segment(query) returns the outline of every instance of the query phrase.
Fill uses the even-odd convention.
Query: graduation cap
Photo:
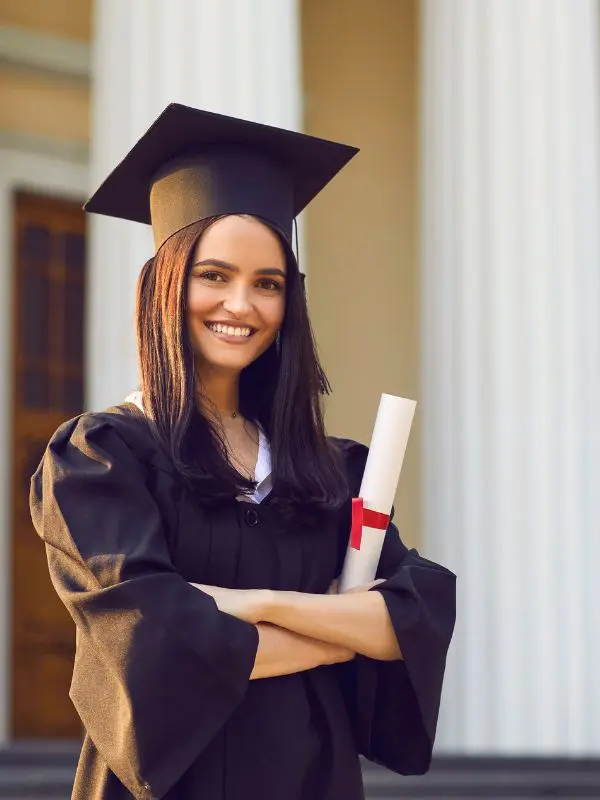
[[[247,214],[259,217],[276,225],[291,243],[293,220],[346,164],[358,152],[357,148],[308,135],[176,104],[169,104],[83,207],[85,211],[151,224],[157,250],[174,233],[199,220],[224,214]]]

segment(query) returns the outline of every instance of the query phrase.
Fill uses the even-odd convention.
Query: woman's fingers
[[[266,605],[268,601],[268,591],[256,589],[239,590],[200,584],[192,584],[201,591],[211,596],[215,601],[219,610],[245,621],[255,624],[263,619]]]

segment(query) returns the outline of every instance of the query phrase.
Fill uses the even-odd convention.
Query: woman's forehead
[[[255,266],[259,262],[258,266],[266,267],[270,266],[285,269],[286,265],[285,253],[279,236],[267,225],[256,217],[231,215],[214,222],[203,234],[196,245],[195,261],[213,258],[229,262],[238,267]]]

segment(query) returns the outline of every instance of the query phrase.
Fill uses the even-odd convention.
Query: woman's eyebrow
[[[229,271],[237,273],[240,271],[238,267],[228,262],[218,259],[211,258],[196,262],[195,262],[193,266],[216,266]],[[269,275],[277,275],[283,278],[287,277],[286,276],[285,272],[279,268],[269,267],[256,269],[254,274]]]

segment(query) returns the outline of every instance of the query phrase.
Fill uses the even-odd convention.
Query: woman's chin
[[[200,340],[196,342],[195,349],[200,361],[214,369],[234,370],[239,372],[256,360],[264,350],[264,339],[257,336],[255,340],[239,343],[230,343],[218,341],[212,334],[208,334],[209,338],[202,336]]]
[[[249,365],[257,358],[255,352],[249,353],[229,353],[229,354],[210,352],[205,351],[200,357],[199,362],[211,369],[226,370],[239,372]]]

